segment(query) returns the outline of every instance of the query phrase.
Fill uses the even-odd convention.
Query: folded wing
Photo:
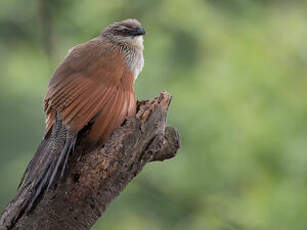
[[[122,123],[127,115],[133,115],[135,112],[135,99],[133,87],[134,78],[131,72],[126,66],[123,56],[118,48],[112,48],[112,45],[98,39],[95,39],[74,48],[65,59],[55,73],[50,82],[48,91],[44,101],[44,108],[46,115],[46,134],[54,123],[56,114],[59,114],[60,118],[69,129],[76,132],[80,131],[84,127],[94,118],[96,118],[88,136],[91,141],[105,140],[111,133],[116,128]]]

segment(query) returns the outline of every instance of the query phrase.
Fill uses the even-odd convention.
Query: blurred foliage
[[[104,1],[94,0],[84,1],[34,0],[1,0],[0,5],[0,65],[1,73],[0,96],[1,119],[0,142],[1,149],[0,162],[0,206],[1,210],[14,197],[20,177],[41,139],[44,129],[41,104],[50,76],[70,47],[86,41],[99,34],[103,27],[113,22],[130,17],[139,19],[148,32],[145,38],[145,67],[136,83],[137,98],[151,98],[164,88],[174,96],[169,113],[169,124],[178,127],[181,134],[182,147],[175,159],[162,163],[152,163],[136,178],[110,207],[93,229],[141,229],[156,230],[160,229],[223,230],[271,230],[306,229],[307,195],[307,77],[307,5],[306,1],[226,0],[200,0]]]

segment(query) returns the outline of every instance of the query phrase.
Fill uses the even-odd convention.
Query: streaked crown
[[[125,20],[120,22],[116,22],[106,27],[102,32],[102,36],[114,36],[129,37],[133,37],[145,35],[146,33],[145,29],[142,26],[140,22],[135,19],[127,19]]]

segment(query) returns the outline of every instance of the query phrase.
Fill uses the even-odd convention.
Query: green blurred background
[[[0,0],[0,128],[0,182],[0,210],[14,197],[19,179],[41,140],[44,130],[44,117],[41,104],[51,75],[71,47],[97,36],[104,27],[112,22],[132,17],[140,20],[147,31],[145,38],[145,68],[136,82],[136,91],[138,99],[151,98],[159,94],[160,90],[167,89],[173,96],[168,122],[180,130],[182,147],[176,158],[165,162],[148,164],[143,171],[110,206],[103,218],[99,220],[93,229],[128,230],[162,230],[166,229],[187,230],[306,230],[307,224],[307,108],[307,2],[297,0],[254,0],[155,0],[149,1],[53,0]]]

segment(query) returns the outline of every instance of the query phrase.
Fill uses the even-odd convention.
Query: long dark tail
[[[19,186],[22,193],[23,189],[31,187],[32,195],[29,199],[24,202],[22,208],[21,213],[27,213],[31,211],[35,206],[46,190],[47,190],[53,185],[56,180],[63,178],[66,169],[68,164],[68,160],[70,155],[74,150],[76,144],[77,138],[77,133],[71,133],[62,123],[58,118],[53,126],[46,135],[37,150],[34,157],[33,157],[24,173]]]

